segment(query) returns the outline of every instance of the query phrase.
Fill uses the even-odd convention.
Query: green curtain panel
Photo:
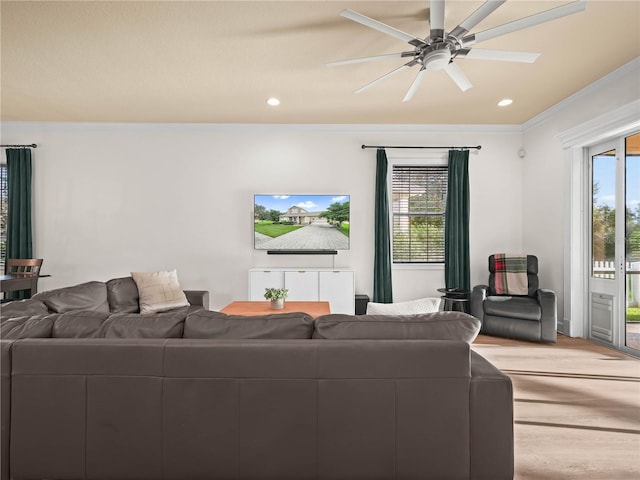
[[[7,164],[8,200],[7,233],[6,258],[32,258],[32,212],[31,208],[32,162],[30,149],[6,149]]]
[[[470,211],[468,162],[469,150],[450,150],[448,160],[448,185],[445,218],[445,284],[447,288],[455,288],[470,291],[469,225]]]
[[[391,244],[389,214],[387,183],[388,160],[384,149],[377,149],[377,156],[375,203],[375,241],[374,264],[374,281],[373,302],[380,303],[391,303],[393,300],[392,289]]]

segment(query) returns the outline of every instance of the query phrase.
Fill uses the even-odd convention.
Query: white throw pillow
[[[138,287],[140,311],[142,313],[155,313],[189,305],[187,298],[179,284],[176,270],[170,271],[148,272],[131,272],[132,277]]]
[[[366,315],[407,315],[414,314],[431,313],[439,311],[440,303],[440,298],[424,298],[410,301],[393,303],[379,303],[369,302],[367,305]]]

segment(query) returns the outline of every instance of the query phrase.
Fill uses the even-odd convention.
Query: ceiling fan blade
[[[465,46],[471,45],[503,35],[527,28],[566,16],[582,11],[586,8],[586,0],[576,0],[576,1],[536,14],[495,27],[463,38],[462,41]]]
[[[459,50],[456,58],[464,58],[485,60],[504,61],[510,62],[533,63],[539,57],[539,53],[518,52],[512,51],[493,50],[472,48],[474,49],[463,49]]]
[[[444,25],[445,19],[444,0],[430,0],[430,33],[429,37],[432,41],[438,39],[444,39]]]
[[[383,23],[348,9],[344,9],[340,14],[341,16],[391,36],[409,43],[410,44],[416,46],[426,45],[427,43],[405,32],[401,31]]]
[[[472,84],[464,73],[455,63],[451,62],[444,69],[451,78],[463,92],[467,90],[472,87]]]
[[[377,84],[378,83],[383,81],[411,67],[417,63],[416,61],[411,61],[382,76],[358,89],[354,93],[358,94]]]
[[[467,33],[488,16],[499,7],[507,0],[488,0],[476,10],[468,17],[451,31],[449,34],[457,38]]]
[[[423,66],[420,70],[406,94],[402,101],[405,102],[411,100],[415,93],[419,87],[425,74],[427,71]]]
[[[367,57],[330,62],[325,65],[330,66],[338,66],[359,63],[382,60],[390,58],[400,58],[412,55],[414,55],[414,52],[399,52],[401,53],[386,54]]]

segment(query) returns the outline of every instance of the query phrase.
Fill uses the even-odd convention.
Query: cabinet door
[[[249,301],[265,301],[264,294],[266,288],[284,288],[284,271],[256,270],[249,271]]]
[[[328,271],[319,273],[319,301],[329,301],[331,313],[355,314],[354,277],[354,272],[350,271]]]
[[[289,291],[287,298],[287,300],[294,301],[318,301],[318,271],[285,271],[285,286]]]

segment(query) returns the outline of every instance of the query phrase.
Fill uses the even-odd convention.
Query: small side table
[[[470,291],[455,289],[440,288],[436,291],[445,294],[440,297],[444,301],[443,306],[443,310],[448,311],[452,311],[457,310],[466,313],[470,313],[469,302],[470,304]]]

